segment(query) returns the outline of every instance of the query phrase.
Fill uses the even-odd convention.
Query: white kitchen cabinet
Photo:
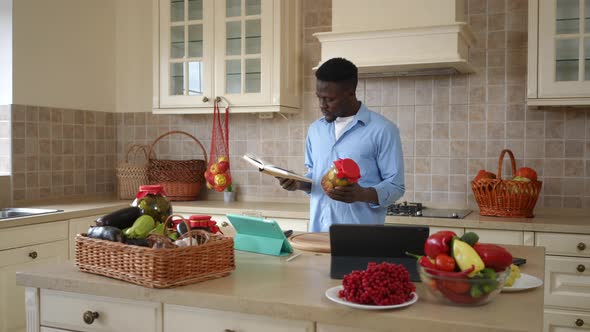
[[[369,330],[362,328],[344,327],[335,325],[320,323],[317,324],[316,332],[369,332],[373,330]]]
[[[68,235],[69,243],[69,259],[74,261],[75,257],[75,242],[77,234],[86,233],[91,226],[95,225],[95,220],[103,215],[96,215],[92,216],[72,219],[69,222],[69,237]]]
[[[524,231],[493,230],[487,229],[470,229],[468,228],[464,231],[469,232],[475,232],[479,237],[479,241],[483,243],[508,244],[511,245],[524,245]]]
[[[544,332],[563,331],[576,331],[588,329],[590,321],[590,252],[587,247],[590,243],[590,235],[584,234],[566,234],[542,232],[535,232],[535,245],[545,247],[546,251],[545,261],[544,300],[545,307],[544,316]]]
[[[127,331],[162,332],[162,305],[158,303],[119,299],[66,292],[42,289],[40,293],[40,326],[58,328],[75,331]]]
[[[555,106],[562,105],[590,105],[590,0],[529,0],[528,69],[528,105],[532,106],[539,105]]]
[[[544,328],[543,332],[573,332],[586,331],[590,325],[590,314],[587,312],[574,311],[562,312],[557,310],[547,309],[544,312]]]
[[[179,114],[194,113],[212,113],[214,100],[219,97],[231,106],[231,112],[272,112],[297,113],[300,107],[301,82],[300,73],[300,19],[299,0],[282,1],[278,0],[153,0],[154,20],[156,26],[154,30],[154,92],[153,107],[155,113]]]
[[[193,327],[197,330],[204,331],[223,331],[256,332],[315,332],[314,323],[310,321],[291,320],[274,318],[264,316],[197,308],[164,304],[164,331],[182,331],[187,330],[187,327]]]
[[[68,225],[67,221],[54,222],[0,229],[0,331],[13,332],[25,330],[24,288],[16,285],[15,274],[17,270],[36,264],[54,263],[67,260],[68,250],[67,233]]]

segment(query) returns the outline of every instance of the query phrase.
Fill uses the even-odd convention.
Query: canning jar
[[[361,177],[359,168],[357,164],[354,160],[347,158],[343,159],[339,159],[333,162],[333,165],[323,177],[321,183],[323,189],[327,192],[331,191],[333,188],[338,187],[348,186],[353,183],[357,183],[359,178]]]
[[[150,215],[157,223],[164,223],[168,217],[172,214],[172,207],[170,201],[167,196],[162,185],[143,185],[139,187],[139,191],[136,195],[136,199],[130,205],[141,208],[142,214]]]

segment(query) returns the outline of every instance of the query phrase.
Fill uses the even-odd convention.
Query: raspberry
[[[374,262],[370,262],[366,270],[360,271],[356,270],[346,275],[343,280],[343,288],[339,293],[339,297],[344,298],[348,301],[361,304],[374,305],[394,305],[403,303],[412,299],[414,295],[412,294],[416,289],[415,285],[410,281],[409,273],[404,266],[385,262],[378,264]]]

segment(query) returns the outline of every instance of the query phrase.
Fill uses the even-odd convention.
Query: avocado
[[[141,210],[137,207],[128,207],[110,213],[101,217],[96,220],[96,226],[112,226],[121,229],[127,228],[132,226],[135,220],[141,216]]]

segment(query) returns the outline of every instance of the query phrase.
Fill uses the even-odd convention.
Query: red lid
[[[334,163],[338,171],[337,176],[339,178],[347,178],[351,183],[356,183],[361,176],[359,167],[355,161],[349,158],[339,159],[336,161]]]
[[[207,215],[191,215],[188,219],[192,221],[207,221],[211,219],[211,216]]]
[[[156,194],[166,195],[166,193],[163,186],[159,184],[155,184],[157,185],[142,185],[139,187],[139,191],[135,197],[139,199],[144,197],[149,194],[157,195]]]

